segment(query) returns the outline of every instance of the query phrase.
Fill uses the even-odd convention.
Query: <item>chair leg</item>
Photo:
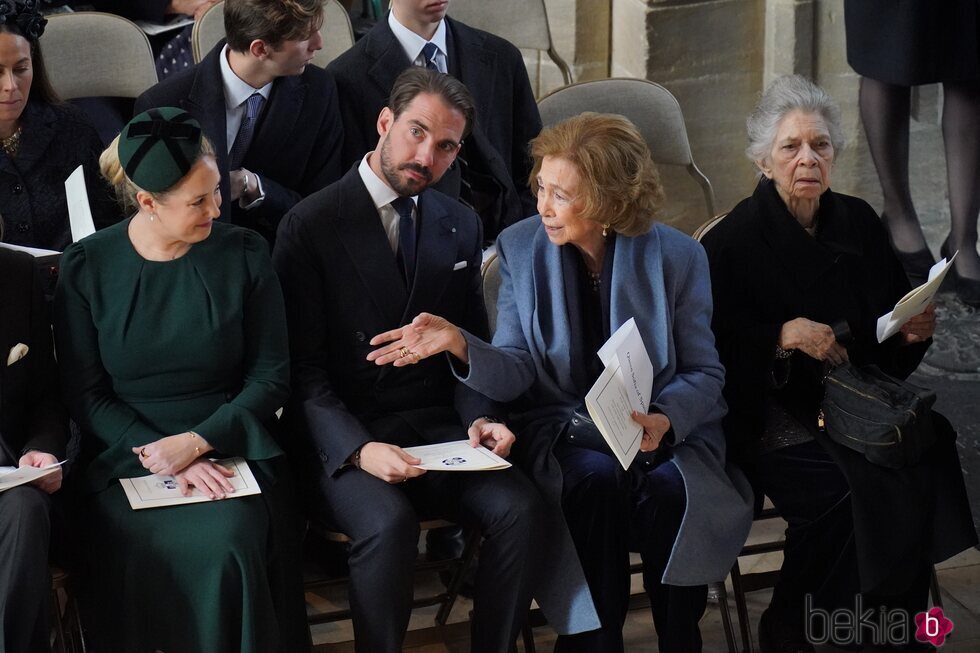
[[[731,618],[727,593],[724,582],[708,584],[709,598],[717,600],[723,624],[728,650],[729,653],[738,653],[737,642]]]
[[[521,633],[525,653],[535,653],[536,649],[534,640],[533,629],[530,622],[530,618],[524,622]]]
[[[933,606],[943,609],[943,602],[935,566],[932,566],[930,573],[930,590],[932,597]]]
[[[465,545],[456,570],[446,590],[446,598],[440,607],[435,619],[436,626],[444,626],[448,619],[461,587],[466,573],[472,562],[478,548],[481,537],[480,532],[474,528],[467,536]]]
[[[733,592],[739,624],[741,637],[743,646],[743,652],[748,653],[754,653],[754,647],[751,635],[751,626],[749,621],[745,597],[738,560],[736,560],[731,571],[731,576],[733,588]]]
[[[52,611],[54,615],[55,623],[55,642],[59,653],[67,653],[66,636],[63,620],[60,602],[60,598],[56,589],[51,592],[52,607]]]

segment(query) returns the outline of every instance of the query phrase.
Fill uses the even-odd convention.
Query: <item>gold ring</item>
[[[410,355],[414,357],[414,359],[413,363],[416,364],[423,358],[416,352],[411,352]]]
[[[406,347],[402,347],[398,350],[399,358],[403,358],[411,354],[412,352]]]
[[[139,456],[144,458],[148,456],[147,455],[145,452],[145,447],[143,447],[140,452]]]

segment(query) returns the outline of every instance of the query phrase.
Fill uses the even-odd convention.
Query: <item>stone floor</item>
[[[941,650],[945,653],[973,653],[980,650],[980,552],[971,549],[937,566],[945,614],[954,624],[954,631]],[[472,606],[471,601],[462,597],[453,609],[448,626],[439,632],[424,631],[433,625],[435,608],[420,609],[413,613],[409,636],[404,650],[415,653],[464,653],[470,649],[466,620]],[[647,609],[637,609],[629,613],[624,631],[626,650],[630,653],[653,653],[658,651],[651,615]],[[316,653],[338,652],[354,652],[350,621],[313,627]],[[705,653],[722,653],[728,650],[718,604],[710,602],[701,623]],[[767,590],[747,594],[747,604],[754,645],[759,617],[768,604],[771,592]],[[739,563],[743,573],[776,569],[781,563],[781,553],[742,558]],[[784,525],[779,519],[755,524],[749,542],[770,540],[780,536]],[[308,603],[319,610],[344,605],[343,591],[336,590],[323,596],[308,595]],[[550,653],[555,640],[555,634],[548,626],[534,629],[535,649],[542,653]],[[436,582],[434,578],[420,578],[416,588],[417,592],[431,590]],[[640,576],[633,576],[633,592],[641,592]],[[737,617],[733,601],[729,607],[737,630]],[[838,650],[830,647],[818,647],[821,653]],[[525,651],[522,643],[517,650]]]

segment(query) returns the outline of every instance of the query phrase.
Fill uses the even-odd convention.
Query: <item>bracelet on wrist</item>
[[[785,360],[790,358],[796,350],[794,349],[784,349],[777,343],[775,353],[775,358],[778,360]]]

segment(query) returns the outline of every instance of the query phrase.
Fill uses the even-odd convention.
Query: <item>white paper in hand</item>
[[[182,495],[175,478],[169,475],[155,475],[119,479],[133,510],[207,502],[212,500],[197,489],[193,489],[191,495],[186,497]],[[235,475],[227,479],[234,489],[233,493],[227,494],[225,500],[260,494],[261,490],[246,461],[239,457],[212,461],[234,471]]]
[[[52,473],[67,461],[63,461],[40,468],[28,466],[20,467],[0,467],[0,492],[31,482]]]
[[[416,467],[431,471],[487,471],[505,469],[511,466],[509,462],[482,446],[472,447],[467,439],[452,442],[432,444],[405,448],[405,452],[421,460]]]
[[[65,181],[70,226],[73,242],[77,242],[95,232],[95,228],[88,197],[83,168],[80,164]]]
[[[613,453],[624,469],[628,468],[639,450],[644,429],[631,417],[633,409],[644,414],[648,411],[653,382],[653,367],[633,317],[618,329],[597,353],[606,367],[586,396],[586,406],[591,417]]]
[[[947,273],[958,253],[958,250],[949,260],[943,259],[932,266],[929,272],[927,281],[909,292],[897,302],[893,310],[880,317],[877,322],[876,334],[879,344],[899,331],[901,327],[913,317],[923,312],[933,300]]]

